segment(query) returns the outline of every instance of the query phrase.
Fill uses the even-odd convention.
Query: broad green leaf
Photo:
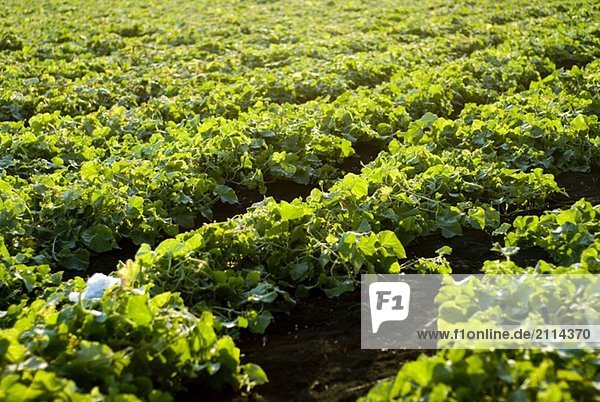
[[[227,186],[223,185],[218,185],[216,186],[215,187],[215,193],[219,196],[221,201],[224,202],[231,204],[236,204],[238,203],[238,199],[236,194],[235,194],[234,190]]]
[[[358,249],[364,254],[368,256],[372,256],[377,252],[377,248],[376,244],[379,238],[373,235],[366,236],[361,236],[359,240]]]
[[[580,113],[578,116],[574,118],[571,122],[571,127],[576,131],[584,131],[588,129],[589,127],[584,116]]]
[[[149,325],[152,321],[154,317],[152,312],[148,304],[148,295],[131,295],[127,303],[127,308],[126,310],[128,318],[139,326],[145,326]]]
[[[293,265],[291,269],[290,270],[290,275],[292,279],[298,281],[296,280],[304,279],[306,275],[309,270],[309,264],[305,261],[304,261]]]
[[[58,253],[60,265],[68,269],[84,271],[88,267],[90,258],[90,251],[83,249],[78,249],[74,251],[64,248]]]
[[[99,253],[104,252],[111,250],[116,247],[116,243],[113,232],[108,226],[102,224],[98,224],[94,226],[85,230],[82,234],[82,240],[88,247],[94,251]]]
[[[247,363],[249,364],[244,365],[244,370],[249,377],[251,381],[258,385],[264,384],[268,382],[268,378],[264,371],[261,367],[257,365],[252,363]]]
[[[280,212],[282,221],[288,221],[301,218],[307,215],[311,214],[312,211],[308,207],[301,205],[296,205],[292,204],[282,201],[279,207]]]
[[[381,246],[387,249],[391,249],[397,258],[406,258],[406,253],[404,248],[402,244],[397,237],[394,232],[390,231],[382,231],[377,234],[378,241]]]

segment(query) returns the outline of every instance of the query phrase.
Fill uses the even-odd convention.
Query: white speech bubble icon
[[[369,285],[369,294],[370,308],[372,327],[372,332],[377,333],[381,324],[386,321],[401,321],[406,319],[409,313],[410,293],[410,287],[408,283],[402,282],[375,282]]]

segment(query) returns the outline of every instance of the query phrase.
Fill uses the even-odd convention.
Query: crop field
[[[373,351],[360,349],[360,273],[475,274],[600,274],[600,3],[592,1],[301,0],[1,0],[0,5],[0,401],[365,401],[600,401],[600,355],[597,350],[507,350]]]

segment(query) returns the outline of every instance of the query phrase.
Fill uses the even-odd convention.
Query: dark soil
[[[119,244],[120,249],[113,252],[103,253],[90,257],[90,264],[88,270],[95,273],[98,272],[108,274],[116,269],[120,261],[124,262],[130,259],[134,259],[135,255],[139,248],[139,246],[135,244],[129,239],[123,239]]]
[[[124,262],[130,259],[134,259],[136,253],[139,248],[139,246],[135,244],[129,239],[124,239],[119,242],[119,249],[117,249],[91,256],[89,265],[86,271],[84,272],[72,270],[65,270],[63,273],[63,279],[66,280],[73,278],[76,276],[83,276],[90,275],[94,273],[99,273],[108,274],[116,270],[120,261]]]
[[[188,402],[201,400],[238,402],[251,401],[270,401],[277,402],[300,401],[354,401],[358,396],[363,395],[375,384],[383,378],[395,375],[403,361],[413,361],[421,352],[393,350],[360,350],[360,292],[355,292],[328,300],[324,296],[301,300],[291,316],[279,316],[264,336],[244,334],[237,344],[245,355],[244,361],[257,363],[265,370],[271,382],[259,387],[249,395],[239,395],[229,390],[219,391],[208,391],[203,388],[197,389],[191,388],[175,400]]]
[[[552,208],[567,208],[576,201],[584,197],[594,205],[600,204],[600,168],[598,168],[588,173],[574,172],[561,174],[555,177],[557,184],[566,190],[567,195],[557,195],[550,198],[549,203]]]
[[[489,260],[495,260],[504,258],[500,253],[491,250],[495,243],[503,244],[503,236],[492,236],[484,231],[472,229],[465,229],[462,236],[458,236],[448,239],[444,238],[440,235],[432,235],[417,239],[406,248],[407,255],[410,259],[424,257],[429,258],[437,256],[435,251],[443,245],[450,246],[453,252],[445,257],[451,265],[453,274],[480,274],[483,262]],[[541,259],[550,261],[550,255],[538,246],[522,250],[510,259],[522,267],[533,266]]]
[[[420,238],[418,238],[405,248],[409,258],[419,258],[423,257],[428,258],[437,256],[436,250],[445,245],[450,247],[454,250],[445,258],[450,262],[453,272],[457,274],[475,274],[480,272],[483,261],[487,260],[496,259],[500,256],[498,253],[491,251],[494,242],[499,240],[494,238],[486,232],[472,229],[464,229],[463,235],[447,239],[438,234]]]
[[[347,158],[340,164],[337,167],[344,172],[351,173],[359,173],[363,166],[374,160],[379,154],[381,150],[385,148],[385,143],[378,141],[373,141],[369,142],[365,142],[356,144],[354,146],[356,153]]]

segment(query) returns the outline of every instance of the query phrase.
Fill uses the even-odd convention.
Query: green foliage
[[[108,292],[98,301],[83,300],[75,304],[65,300],[66,291],[74,285],[61,285],[44,300],[37,300],[26,307],[13,305],[5,313],[0,331],[0,370],[3,376],[2,394],[9,400],[17,398],[20,392],[32,400],[51,400],[65,394],[80,397],[81,391],[88,399],[104,395],[112,399],[132,394],[145,400],[153,400],[166,392],[179,390],[184,378],[200,378],[216,388],[228,384],[236,389],[266,382],[266,376],[258,366],[250,364],[242,367],[240,363],[240,353],[229,337],[220,335],[220,326],[208,311],[198,317],[190,313],[183,305],[181,298],[168,292],[151,297],[140,290],[116,289]]]
[[[592,255],[593,250],[598,250],[598,244],[600,240],[600,205],[593,206],[583,198],[577,202],[569,209],[552,213],[547,213],[541,216],[521,216],[516,218],[513,224],[513,229],[505,237],[506,246],[523,248],[537,246],[547,251],[554,262],[566,266],[580,262],[592,273],[598,273],[598,264],[588,265],[587,261]]]
[[[268,380],[261,367],[242,361],[231,337],[245,331],[263,334],[278,312],[292,310],[296,299],[318,289],[331,298],[355,289],[359,273],[452,272],[443,247],[434,258],[409,259],[405,247],[416,238],[437,234],[449,239],[469,228],[505,235],[505,261],[488,261],[482,269],[487,273],[542,272],[599,272],[598,208],[583,201],[560,213],[518,218],[511,227],[501,224],[501,213],[510,208],[540,208],[550,194],[561,191],[551,174],[596,169],[600,158],[599,122],[600,70],[597,7],[585,1],[513,2],[480,0],[468,4],[406,1],[237,2],[217,1],[205,6],[191,1],[134,2],[5,0],[0,7],[0,56],[0,400],[169,400],[187,377],[240,390]],[[407,364],[395,382],[375,388],[368,398],[457,399],[590,399],[597,363],[588,355],[573,357],[547,353],[474,353],[466,357],[449,353]],[[62,270],[84,271],[95,256],[118,248],[125,238],[140,246],[135,258],[118,267],[123,288],[112,289],[100,301],[67,302],[67,292],[83,290],[84,279],[62,280]],[[307,198],[278,202],[269,197],[230,220],[202,225],[221,204],[239,204],[249,190],[262,194],[288,182],[316,186]],[[544,249],[552,260],[521,268],[509,257],[531,245]],[[372,146],[377,157],[357,170],[358,151]]]
[[[491,401],[500,399],[511,401],[525,401],[529,400],[556,401],[592,400],[597,396],[596,383],[599,364],[595,353],[587,351],[568,351],[548,352],[532,350],[520,351],[468,351],[457,349],[441,352],[434,356],[421,356],[416,361],[405,364],[393,380],[384,381],[373,387],[366,396],[358,399],[362,402],[405,401],[457,401],[472,400]]]

